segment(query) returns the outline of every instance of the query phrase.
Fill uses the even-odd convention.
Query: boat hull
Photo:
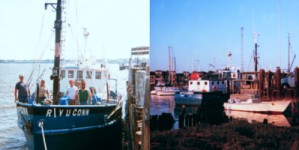
[[[47,147],[48,150],[55,149],[100,149],[104,147],[114,149],[121,149],[121,136],[122,130],[121,109],[115,109],[116,105],[104,106],[63,106],[57,105],[43,106],[39,106],[17,103],[18,117],[18,125],[23,131],[25,135],[29,149],[44,149],[43,134],[42,129],[38,123],[43,122],[44,135]]]
[[[201,94],[175,94],[174,99],[176,105],[201,105],[202,101],[202,97]]]
[[[226,103],[229,98],[229,94],[224,93],[220,92],[187,92],[187,94],[182,94],[178,92],[177,92],[174,97],[174,98],[176,105],[193,105],[197,106],[198,105],[204,105],[208,107],[213,106],[222,106],[225,101]]]
[[[224,108],[227,110],[244,111],[249,112],[253,112],[270,113],[283,113],[289,105],[291,101],[271,101],[273,102],[269,102],[251,103],[224,103]]]
[[[171,96],[175,95],[176,91],[158,91],[157,90],[156,95],[161,96]]]

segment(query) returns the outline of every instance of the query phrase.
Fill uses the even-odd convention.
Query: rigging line
[[[41,29],[40,30],[37,43],[36,48],[36,52],[35,57],[36,59],[37,53],[38,49],[39,51],[40,43],[42,42],[40,42],[43,31],[45,16],[45,12],[47,11],[44,11],[42,19]]]
[[[42,50],[42,53],[40,55],[38,60],[41,60],[43,56],[45,53],[47,46],[48,48],[51,42],[52,37],[53,39],[54,33],[52,33],[49,38],[46,45],[45,46]],[[33,64],[33,68],[32,69],[30,75],[28,79],[28,84],[30,85],[32,81],[33,75],[35,71],[35,70],[40,63],[36,63],[36,60]]]
[[[28,80],[29,85],[30,85],[32,78],[33,74],[35,70],[36,61],[37,61],[36,59],[38,50],[39,50],[40,45],[41,41],[40,43],[42,32],[43,34],[43,30],[45,19],[45,14],[46,10],[45,12],[44,10],[42,20],[41,27],[38,37],[37,45],[36,46],[36,52],[34,58],[35,59],[33,65],[32,64],[32,69],[29,77]]]
[[[79,25],[78,12],[78,7],[77,7],[78,5],[78,1],[76,0],[75,2],[76,16],[76,21],[77,25]],[[79,32],[77,29],[77,37],[76,35],[77,41],[76,39],[77,43],[77,54],[78,56],[80,51],[79,48],[80,50],[79,46],[80,47],[79,42],[79,38],[78,34],[79,36]]]
[[[248,70],[250,70],[251,62],[253,58],[253,54],[252,54],[250,59],[249,62]]]

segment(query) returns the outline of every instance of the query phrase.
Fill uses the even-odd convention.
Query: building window
[[[207,85],[207,82],[204,82],[205,85]]]
[[[86,73],[86,79],[91,79],[92,77],[92,71],[86,71],[87,75]]]
[[[77,78],[79,79],[83,79],[83,71],[77,71]]]
[[[73,70],[69,70],[68,73],[68,78],[74,78],[74,71]]]
[[[197,82],[197,85],[200,85],[200,82]]]
[[[95,77],[97,79],[101,79],[101,72],[96,72]]]
[[[61,70],[60,74],[60,78],[63,78],[61,79],[65,78],[65,70]]]

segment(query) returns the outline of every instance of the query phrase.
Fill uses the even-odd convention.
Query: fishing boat
[[[150,95],[166,96],[171,96],[175,95],[176,92],[179,91],[179,90],[172,86],[168,86],[164,83],[166,82],[159,81],[152,91],[150,93],[152,94]]]
[[[188,91],[175,92],[174,100],[177,106],[178,105],[195,105],[210,104],[221,105],[229,99],[229,92],[228,94],[227,89],[226,82],[223,80],[212,80],[214,81],[208,80],[203,80],[200,78],[196,79],[198,80],[190,80],[188,84]]]
[[[285,100],[273,101],[263,102],[258,98],[251,98],[245,101],[241,101],[238,99],[231,99],[226,103],[224,103],[224,108],[227,110],[244,111],[251,112],[270,113],[283,113],[287,108],[290,105],[291,101],[289,100]]]
[[[165,86],[166,87],[161,87],[160,90],[156,90],[158,89],[154,90],[156,91],[156,95],[161,96],[171,96],[176,95],[174,94],[178,91],[180,90],[178,90],[173,87],[169,87]]]
[[[114,97],[110,96],[109,83],[109,77],[107,68],[103,65],[98,68],[91,68],[81,65],[61,67],[60,65],[61,47],[61,33],[63,21],[62,21],[61,17],[64,1],[58,0],[57,3],[46,3],[45,6],[50,5],[56,9],[56,18],[54,26],[55,30],[55,56],[54,65],[51,77],[53,81],[53,93],[52,99],[46,100],[50,103],[44,104],[39,104],[36,100],[29,103],[16,102],[18,118],[18,126],[23,130],[27,143],[29,149],[103,149],[121,149],[122,117],[122,103],[120,97]],[[67,105],[67,97],[63,97],[63,93],[61,89],[65,89],[68,79],[72,79],[79,83],[82,79],[86,80],[88,88],[94,88],[93,105]],[[105,96],[100,97],[100,93]]]
[[[177,92],[174,97],[175,103],[177,105],[201,105],[202,101],[202,95],[201,93],[187,92]]]
[[[175,104],[177,105],[196,106],[208,105],[209,106],[222,106],[225,101],[226,103],[229,98],[229,94],[227,93],[223,93],[218,91],[214,91],[212,92],[177,92],[174,97]]]

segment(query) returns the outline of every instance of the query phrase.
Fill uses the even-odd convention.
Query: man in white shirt
[[[78,89],[74,84],[74,80],[69,80],[70,87],[68,88],[66,94],[69,98],[69,105],[76,105],[75,98],[76,93]]]

